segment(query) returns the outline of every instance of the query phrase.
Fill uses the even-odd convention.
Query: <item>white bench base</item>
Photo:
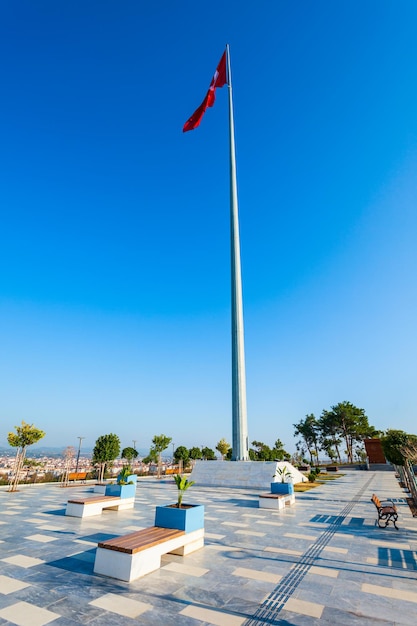
[[[285,506],[289,506],[295,503],[295,494],[287,495],[266,493],[259,495],[259,508],[263,508],[276,510],[280,510],[285,509]]]
[[[189,533],[186,533],[179,537],[173,538],[133,554],[97,547],[94,568],[94,573],[128,582],[132,581],[160,568],[161,562],[161,556],[169,553],[184,556],[204,546],[204,529],[200,529]]]
[[[81,518],[101,515],[104,509],[115,510],[117,511],[134,508],[134,498],[118,498],[108,502],[89,502],[87,501],[83,503],[67,502],[66,513],[67,516],[79,517]]]

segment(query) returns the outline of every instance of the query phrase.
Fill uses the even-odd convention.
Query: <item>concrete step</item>
[[[390,464],[386,463],[385,464],[379,463],[372,463],[374,464],[369,464],[369,470],[372,471],[372,470],[377,471],[394,471],[394,467]]]

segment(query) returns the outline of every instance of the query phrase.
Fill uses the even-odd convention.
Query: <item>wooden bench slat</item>
[[[170,539],[185,535],[185,531],[174,529],[163,528],[154,526],[119,537],[103,542],[98,543],[98,547],[106,549],[130,554],[134,554],[138,552],[159,544]]]
[[[263,494],[259,494],[259,497],[264,498],[269,498],[276,499],[285,498],[285,496],[281,494],[278,494],[267,493]]]
[[[121,499],[120,498],[116,496],[94,496],[83,499],[81,498],[79,499],[72,499],[68,500],[68,503],[81,504],[98,503],[103,502],[107,502],[117,500]]]
[[[397,509],[393,502],[390,500],[385,501],[381,503],[380,499],[373,493],[371,500],[375,506],[377,510],[378,514],[378,520],[377,520],[379,528],[386,527],[390,521],[391,521],[396,529],[398,530],[396,523],[398,519],[398,514]],[[381,523],[384,523],[384,526],[381,526]]]

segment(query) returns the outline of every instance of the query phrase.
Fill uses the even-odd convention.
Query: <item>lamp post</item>
[[[79,440],[79,444],[77,456],[76,465],[75,473],[79,472],[78,471],[79,460],[80,456],[81,444],[83,439],[85,439],[85,437],[77,437]]]
[[[132,440],[133,442],[133,447],[136,452],[136,441],[138,440]],[[132,469],[134,468],[136,459],[135,457],[132,461]]]

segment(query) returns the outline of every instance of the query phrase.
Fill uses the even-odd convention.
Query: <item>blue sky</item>
[[[101,433],[117,432],[123,444],[149,448],[153,434],[169,434],[176,445],[215,445],[223,436],[231,442],[230,274],[227,89],[218,90],[216,102],[196,130],[183,135],[181,126],[202,101],[226,43],[231,44],[245,323],[249,438],[272,444],[278,437],[294,451],[293,423],[347,399],[365,410],[371,423],[379,429],[394,427],[415,433],[417,294],[416,290],[417,104],[417,4],[412,0],[337,3],[327,0],[236,2],[140,2],[24,0],[2,4],[0,11],[1,96],[0,203],[0,445],[22,419],[46,430],[45,446],[77,445],[79,435],[90,448]]]

